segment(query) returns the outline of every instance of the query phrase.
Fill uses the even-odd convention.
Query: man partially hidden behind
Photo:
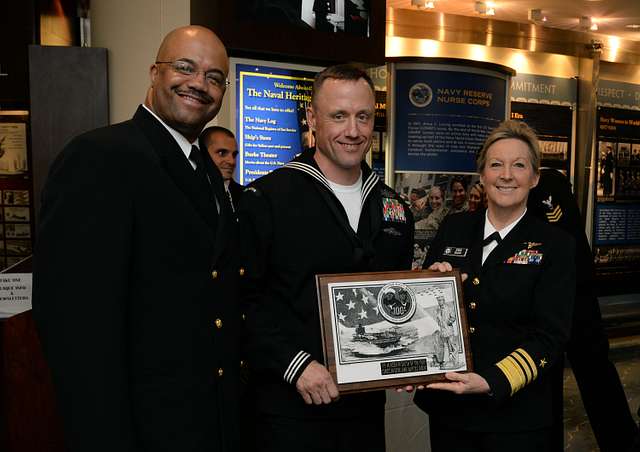
[[[305,151],[290,163],[253,183],[243,194],[239,209],[243,238],[252,258],[247,268],[248,281],[246,299],[250,304],[247,316],[249,357],[257,409],[256,450],[274,452],[292,451],[381,452],[385,450],[384,425],[385,394],[381,391],[339,396],[336,385],[324,364],[315,279],[316,274],[410,269],[412,259],[413,221],[410,211],[395,192],[383,184],[362,160],[370,148],[375,110],[374,87],[366,73],[348,64],[326,68],[315,79],[311,105],[307,112],[308,123],[315,134],[316,147]]]
[[[566,355],[571,365],[589,421],[601,452],[632,451],[640,449],[629,449],[635,438],[639,433],[629,407],[628,402],[615,365],[609,358],[609,341],[603,324],[595,284],[595,271],[592,252],[585,234],[581,215],[568,178],[556,169],[545,168],[540,171],[539,184],[531,191],[528,201],[528,207],[534,215],[572,235],[576,242],[576,300],[573,311],[571,333],[566,348]],[[556,416],[556,436],[561,446],[563,438],[563,400],[562,385],[554,395],[554,408]],[[558,378],[562,378],[564,365],[557,370]]]
[[[238,333],[241,317],[237,308],[235,288],[243,271],[235,262],[236,223],[220,176],[207,154],[197,148],[200,130],[218,113],[227,84],[228,60],[225,48],[213,32],[203,27],[187,26],[167,34],[150,69],[151,89],[131,120],[87,133],[73,139],[53,164],[44,192],[35,257],[33,313],[52,373],[63,420],[67,451],[98,452],[169,451],[173,452],[234,451],[239,437],[237,420],[238,376],[240,364]]]
[[[220,126],[212,126],[206,128],[201,134],[200,139],[203,146],[208,152],[214,163],[221,173],[224,183],[225,188],[231,199],[233,207],[237,206],[241,194],[244,188],[233,179],[233,175],[237,164],[238,150],[237,142],[233,133],[229,130]]]

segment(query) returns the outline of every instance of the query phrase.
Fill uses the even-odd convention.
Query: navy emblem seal
[[[380,314],[388,321],[395,324],[401,324],[410,320],[416,312],[416,302],[415,295],[409,287],[401,283],[394,282],[386,285],[381,289],[378,295],[378,309]]]
[[[425,83],[415,83],[409,90],[409,99],[412,104],[416,107],[422,108],[428,106],[431,102],[433,98],[433,92],[430,86]]]

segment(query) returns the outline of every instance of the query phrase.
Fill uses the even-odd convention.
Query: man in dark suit
[[[238,373],[241,365],[237,333],[241,322],[234,289],[244,270],[235,263],[235,222],[220,176],[207,154],[198,149],[198,135],[219,110],[227,84],[228,60],[225,48],[215,34],[204,27],[190,26],[174,30],[166,36],[150,69],[151,89],[131,120],[84,134],[72,140],[53,164],[44,190],[35,255],[33,310],[43,347],[52,371],[69,451],[113,452],[148,451],[236,451]]]
[[[232,206],[237,206],[244,187],[233,180],[233,175],[237,164],[238,150],[237,142],[233,133],[229,130],[220,126],[212,126],[206,128],[202,133],[200,137],[202,147],[206,149],[214,163],[219,170],[222,176],[226,190],[231,200]]]

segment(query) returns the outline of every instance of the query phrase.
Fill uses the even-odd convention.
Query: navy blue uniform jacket
[[[427,412],[462,430],[486,432],[501,432],[533,430],[551,425],[551,379],[546,377],[550,369],[562,356],[569,333],[575,288],[574,241],[569,235],[535,218],[528,212],[494,250],[482,265],[482,243],[484,231],[485,212],[450,215],[442,223],[424,264],[425,269],[435,261],[446,261],[469,276],[463,284],[464,299],[475,371],[486,379],[491,388],[491,395],[458,395],[442,391],[428,390],[417,392],[415,402]]]
[[[362,165],[362,207],[357,235],[350,226],[344,209],[329,187],[326,179],[315,163],[312,149],[304,152],[292,162],[255,182],[243,193],[240,210],[241,225],[247,229],[243,235],[243,244],[248,249],[247,288],[246,298],[248,303],[247,324],[249,333],[248,354],[258,410],[265,413],[298,418],[335,418],[361,415],[372,409],[378,414],[384,407],[384,392],[342,396],[337,402],[322,406],[307,406],[294,387],[297,379],[312,359],[324,363],[315,276],[319,274],[376,271],[407,270],[411,267],[413,240],[413,220],[409,209],[394,191],[382,183],[366,164]]]
[[[234,249],[236,225],[220,176],[206,152],[202,153],[214,193],[221,204],[216,220],[215,205],[172,136],[148,111],[140,107],[132,120],[86,133],[72,140],[55,161],[44,190],[35,256],[33,305],[36,324],[53,376],[69,452],[189,451],[236,451],[238,370],[240,366],[238,331],[241,321],[235,294],[240,271]]]

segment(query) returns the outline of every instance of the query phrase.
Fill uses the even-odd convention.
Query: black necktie
[[[231,206],[233,212],[235,212],[235,208],[232,195],[228,189],[225,189],[226,192],[230,202]]]
[[[499,231],[495,231],[483,240],[482,245],[484,247],[488,245],[495,240],[497,244],[500,244],[501,240],[502,240],[498,232]]]
[[[189,160],[195,164],[195,175],[198,182],[198,196],[206,203],[210,203],[212,206],[209,211],[207,216],[209,219],[208,221],[214,230],[217,228],[218,209],[211,183],[204,166],[204,161],[200,149],[193,144],[189,156]]]
[[[195,173],[197,177],[201,180],[207,180],[207,183],[209,183],[204,166],[204,162],[201,155],[198,146],[192,145],[191,151],[189,156],[189,160],[195,164]]]

